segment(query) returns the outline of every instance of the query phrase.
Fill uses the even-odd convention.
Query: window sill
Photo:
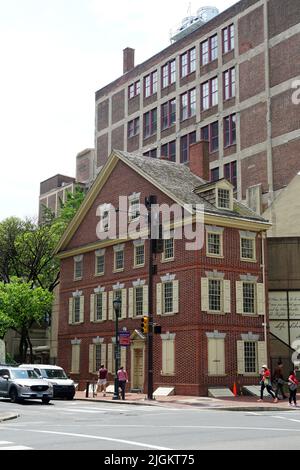
[[[95,324],[100,324],[106,322],[106,320],[93,320],[95,321],[91,321],[90,323]]]
[[[162,259],[161,262],[162,263],[169,263],[174,261],[175,260],[174,256],[173,258],[166,259]]]
[[[174,377],[175,375],[175,373],[165,373],[161,371],[160,375],[162,376],[169,377]]]
[[[69,323],[69,326],[75,326],[84,324],[84,320],[83,322]]]
[[[145,267],[145,264],[140,265],[134,266],[133,265],[133,269],[139,269]]]
[[[103,273],[95,273],[94,276],[96,277],[100,277],[105,275],[104,271]]]
[[[74,278],[73,281],[75,282],[83,280],[83,277],[79,277],[81,278]]]
[[[259,317],[259,315],[255,313],[242,313],[242,316],[246,317],[250,317],[257,318]]]
[[[225,312],[219,311],[206,311],[205,313],[209,315],[220,315],[225,316],[226,314]]]
[[[220,255],[207,253],[206,256],[210,258],[223,259],[224,259],[224,255]]]
[[[208,377],[226,377],[229,375],[227,374],[208,374]]]
[[[177,314],[172,312],[172,313],[167,312],[169,313],[162,313],[161,316],[166,317],[170,316],[174,316]]]
[[[258,262],[256,261],[258,260],[254,259],[241,258],[239,259],[243,262],[256,263]]]
[[[122,269],[115,269],[114,268],[113,273],[117,273],[124,272],[124,268],[120,268]]]

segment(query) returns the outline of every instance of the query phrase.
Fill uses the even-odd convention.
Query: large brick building
[[[225,177],[235,186],[237,199],[246,201],[257,213],[262,213],[280,189],[286,186],[299,170],[300,136],[300,106],[292,103],[293,81],[300,76],[300,9],[299,0],[242,0],[198,28],[192,27],[191,32],[140,65],[134,66],[134,49],[124,49],[124,75],[98,91],[96,95],[96,156],[98,169],[105,163],[112,149],[138,151],[142,154],[154,157],[166,156],[177,163],[189,160],[189,144],[203,138],[210,140],[210,167],[212,180]]]
[[[148,240],[134,240],[119,233],[115,239],[100,240],[96,233],[99,222],[104,231],[111,223],[108,214],[108,207],[119,208],[119,196],[125,197],[130,208],[126,224],[140,217],[140,205],[148,195],[156,195],[159,205],[204,204],[204,243],[202,248],[195,251],[186,251],[186,239],[177,239],[172,235],[164,241],[164,253],[156,255],[155,262],[157,272],[154,276],[153,310],[154,322],[162,326],[161,334],[154,335],[154,386],[174,386],[177,394],[205,395],[209,386],[230,386],[237,380],[241,385],[256,382],[260,365],[266,362],[266,346],[264,325],[267,321],[265,298],[267,279],[265,263],[265,234],[269,226],[264,219],[233,198],[233,186],[223,179],[208,184],[209,166],[208,145],[201,142],[190,146],[190,167],[161,159],[154,159],[115,150],[105,164],[61,241],[57,251],[61,261],[60,305],[58,343],[58,361],[83,387],[86,380],[93,379],[100,364],[106,363],[113,380],[114,368],[115,323],[114,319],[113,300],[119,295],[122,300],[121,317],[119,321],[119,331],[126,330],[130,332],[131,340],[130,347],[121,347],[121,363],[125,365],[129,373],[129,386],[133,389],[145,390],[147,383],[147,342],[141,331],[141,317],[148,314]]]

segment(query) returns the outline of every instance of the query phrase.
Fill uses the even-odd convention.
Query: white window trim
[[[132,217],[131,206],[132,208],[132,203],[136,201],[137,203],[138,201],[139,208],[139,212],[140,214],[140,209],[141,201],[140,203],[141,193],[134,193],[129,196],[128,197],[129,206],[128,209],[128,218],[129,222],[133,221],[137,221],[140,217],[140,215],[137,217]]]
[[[136,270],[136,268],[140,268],[145,266],[145,244],[144,240],[138,243],[134,243],[134,266],[133,266]],[[137,264],[136,259],[137,259],[137,255],[136,252],[137,248],[141,247],[142,245],[144,252],[144,260],[143,264]]]
[[[256,235],[255,233],[247,232],[240,232],[240,257],[241,261],[249,262],[251,263],[255,263],[257,262],[256,253]],[[253,243],[253,258],[246,258],[242,256],[242,240],[244,239],[251,240]]]
[[[217,183],[215,187],[215,191],[216,193],[215,195],[216,205],[218,209],[228,211],[233,211],[233,188],[231,184],[224,181],[223,182]],[[218,192],[219,188],[221,190],[225,190],[229,191],[229,206],[228,208],[222,207],[219,204],[219,197]]]
[[[113,271],[114,273],[123,272],[125,268],[125,255],[124,244],[122,245],[117,245],[113,247],[114,251],[114,267]],[[116,261],[117,253],[121,252],[122,251],[123,253],[123,267],[121,268],[116,268]]]
[[[164,239],[164,251],[162,252],[161,261],[163,263],[168,263],[174,261],[175,257],[175,240],[174,233],[170,233],[170,237],[169,239],[173,239],[173,257],[167,258],[165,256],[165,242],[167,239]]]
[[[95,253],[95,276],[101,276],[105,275],[105,249],[101,249],[103,250],[97,250]],[[103,272],[99,273],[97,270],[98,262],[98,257],[102,257],[102,256],[104,257]]]
[[[110,228],[110,223],[111,223],[110,219],[110,215],[111,205],[109,202],[108,204],[104,204],[99,207],[97,211],[97,215],[99,215],[100,212],[100,230],[102,233],[106,233],[109,232]],[[105,219],[103,218],[104,212],[108,211],[107,222],[108,220],[108,226],[106,230],[104,230],[104,226],[103,223]]]
[[[206,232],[206,256],[210,258],[216,258],[220,259],[224,258],[223,245],[223,235],[224,229],[222,228],[215,227],[211,227],[205,226]],[[219,235],[220,245],[220,254],[216,254],[212,253],[209,252],[209,246],[208,239],[210,234],[217,235]]]
[[[78,281],[83,279],[83,255],[80,255],[73,258],[74,260],[74,281]],[[77,263],[81,263],[81,276],[76,277],[76,265]]]

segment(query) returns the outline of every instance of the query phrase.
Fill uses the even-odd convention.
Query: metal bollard
[[[86,382],[86,398],[90,397],[89,396],[89,388],[90,382]]]

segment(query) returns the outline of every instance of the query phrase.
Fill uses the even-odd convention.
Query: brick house
[[[141,332],[141,317],[148,314],[148,240],[123,238],[100,240],[95,233],[100,221],[104,231],[110,223],[107,210],[108,205],[119,207],[119,195],[127,196],[130,209],[129,217],[139,219],[139,205],[151,194],[157,195],[158,203],[167,205],[204,204],[204,245],[200,250],[186,251],[186,239],[175,239],[173,233],[177,219],[171,221],[171,236],[164,240],[164,253],[156,255],[157,273],[154,277],[154,322],[162,326],[161,334],[154,335],[154,389],[158,386],[174,386],[176,394],[206,395],[209,386],[232,386],[234,381],[243,384],[256,383],[260,366],[267,361],[264,325],[267,321],[265,304],[267,281],[265,266],[265,232],[270,226],[264,219],[233,198],[233,186],[224,179],[209,183],[209,156],[207,143],[199,142],[190,147],[190,167],[161,159],[153,159],[121,151],[113,151],[89,192],[82,206],[66,231],[57,249],[57,254],[61,261],[61,276],[58,345],[58,361],[83,388],[86,380],[94,379],[100,363],[106,363],[113,381],[115,332],[113,299],[120,295],[122,302],[119,330],[130,331],[131,346],[121,348],[121,362],[128,371],[130,389],[147,389],[147,339]]]

